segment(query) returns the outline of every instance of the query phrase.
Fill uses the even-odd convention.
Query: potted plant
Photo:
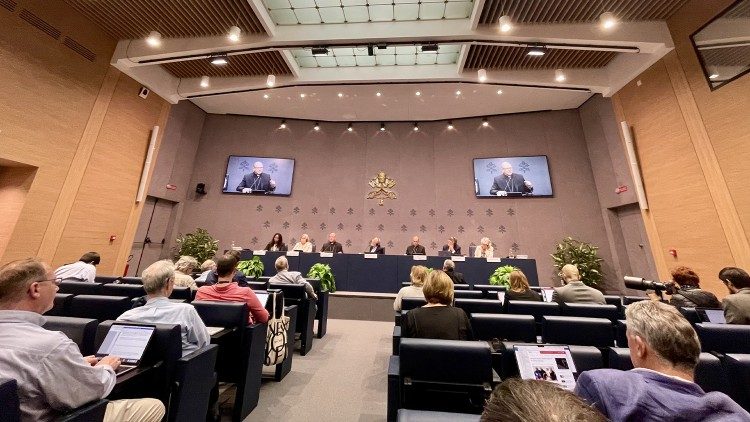
[[[509,265],[499,267],[490,275],[489,280],[490,285],[504,286],[509,289],[510,287],[510,283],[509,278],[512,271],[516,270],[516,268],[510,265]]]
[[[237,265],[237,270],[243,273],[247,277],[256,280],[263,275],[264,271],[264,264],[258,256],[254,256],[252,259],[248,260],[239,261]]]
[[[307,277],[310,278],[315,278],[321,280],[321,291],[325,292],[326,291],[333,293],[336,291],[336,288],[334,276],[329,265],[321,263],[317,263],[312,266],[308,272]]]
[[[182,235],[181,233],[176,240],[178,246],[178,257],[185,255],[194,257],[199,263],[201,263],[208,259],[213,258],[218,249],[218,240],[214,239],[205,229],[197,228],[195,232]]]
[[[602,259],[597,256],[598,247],[586,242],[576,240],[571,237],[566,237],[562,242],[557,244],[555,252],[551,254],[555,268],[560,271],[565,264],[574,264],[578,269],[582,283],[595,288],[599,288],[603,278],[601,266]]]

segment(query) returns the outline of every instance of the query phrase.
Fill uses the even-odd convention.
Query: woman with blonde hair
[[[433,270],[427,278],[422,290],[428,303],[424,306],[407,312],[405,318],[402,318],[402,336],[412,338],[425,338],[455,340],[469,340],[473,338],[471,326],[467,315],[463,310],[452,306],[454,295],[453,282],[447,274],[440,270]]]
[[[527,277],[525,275],[521,270],[516,269],[511,272],[509,277],[510,287],[506,292],[505,299],[508,300],[531,301],[542,301],[541,296],[536,292],[530,289]]]
[[[493,258],[494,254],[494,250],[491,242],[488,237],[483,237],[480,241],[480,245],[476,247],[474,257],[481,258]]]
[[[174,286],[187,287],[194,289],[198,289],[195,281],[191,275],[193,270],[198,267],[198,262],[193,256],[181,256],[175,264]]]
[[[402,297],[409,297],[424,298],[423,291],[423,286],[428,272],[426,267],[419,265],[417,265],[412,267],[410,274],[411,285],[409,286],[402,287],[399,291],[394,302],[393,307],[395,311],[401,311],[402,307]]]
[[[309,240],[309,236],[308,234],[304,234],[300,237],[300,241],[295,244],[293,248],[294,251],[298,251],[302,252],[311,253],[313,248],[312,244]]]

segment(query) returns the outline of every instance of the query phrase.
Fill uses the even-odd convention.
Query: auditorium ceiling
[[[674,48],[665,21],[688,0],[394,0],[64,0],[120,42],[110,63],[169,101],[190,100],[208,112],[306,118],[324,120],[424,120],[577,107],[595,93],[611,95]],[[616,23],[610,29],[604,26],[603,12],[610,12]],[[509,16],[509,28],[500,24],[502,16]],[[227,37],[231,27],[237,27],[234,38]]]

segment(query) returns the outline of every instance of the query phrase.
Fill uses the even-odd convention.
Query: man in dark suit
[[[425,247],[419,244],[419,238],[418,236],[414,236],[412,240],[412,244],[406,248],[406,255],[426,255],[426,252]]]
[[[371,241],[365,253],[372,254],[385,254],[385,249],[381,246],[379,237],[374,237]]]
[[[466,284],[463,274],[455,271],[455,263],[450,259],[445,259],[443,267],[443,271],[450,277],[454,284]]]
[[[504,162],[501,164],[502,174],[494,178],[493,184],[490,190],[490,195],[504,196],[508,193],[517,193],[530,194],[533,190],[532,182],[525,180],[524,175],[513,173],[512,165],[508,162]]]
[[[340,243],[336,241],[336,233],[330,233],[328,237],[328,242],[324,243],[320,251],[322,252],[343,253],[343,248]]]
[[[269,174],[263,172],[263,165],[259,160],[253,164],[253,172],[249,174],[245,174],[240,184],[237,186],[236,191],[243,193],[260,192],[272,192],[276,189],[276,184]]]

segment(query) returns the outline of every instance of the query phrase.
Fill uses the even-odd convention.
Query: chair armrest
[[[400,374],[400,357],[398,356],[390,356],[389,360],[388,371],[388,375],[389,377],[393,376],[398,377]]]
[[[86,404],[76,409],[71,412],[61,416],[54,421],[58,422],[80,422],[103,421],[108,401],[109,400],[101,399],[96,401]]]

